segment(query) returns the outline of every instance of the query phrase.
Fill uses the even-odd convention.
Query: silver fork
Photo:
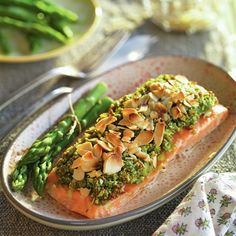
[[[77,64],[69,65],[55,68],[43,74],[33,81],[29,83],[18,91],[8,100],[0,106],[0,124],[1,130],[0,137],[5,134],[20,121],[24,118],[29,116],[42,107],[59,96],[65,94],[71,93],[74,89],[73,87],[63,86],[55,89],[51,91],[38,101],[37,101],[32,105],[23,110],[16,116],[9,117],[5,118],[4,114],[10,113],[8,111],[14,110],[14,107],[22,106],[21,102],[27,94],[34,92],[38,87],[46,85],[47,81],[48,82],[58,78],[64,78],[80,80],[89,80],[93,78],[97,75],[96,70],[108,57],[115,53],[129,36],[129,33],[121,30],[108,34],[91,49],[84,60],[80,62],[79,67],[80,65],[81,70],[79,70]],[[8,122],[10,118],[11,122]]]

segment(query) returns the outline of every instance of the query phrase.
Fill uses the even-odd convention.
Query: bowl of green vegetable
[[[66,1],[60,0],[0,0],[0,62],[25,62],[42,60],[57,56],[74,46],[77,47],[94,31],[98,24],[101,14],[101,10],[96,0],[68,0]]]

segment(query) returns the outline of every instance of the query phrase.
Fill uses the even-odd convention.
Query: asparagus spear
[[[49,26],[40,24],[38,23],[30,22],[26,22],[10,18],[11,17],[4,17],[0,16],[0,25],[3,25],[12,27],[23,30],[27,32],[39,34],[53,38],[60,42],[65,43],[69,42],[68,41],[68,39],[61,33],[54,29]]]
[[[11,50],[10,47],[10,45],[5,36],[1,31],[0,34],[0,48],[1,48],[3,53],[5,54],[9,54]]]
[[[112,102],[111,98],[107,97],[105,97],[98,101],[97,105],[92,108],[84,117],[81,122],[82,129],[83,128],[88,127],[95,122],[99,115],[100,114],[106,111],[110,106]]]
[[[12,5],[26,7],[35,11],[41,11],[46,14],[50,15],[54,15],[58,17],[59,19],[63,19],[67,20],[71,22],[75,22],[78,20],[78,16],[74,13],[73,12],[62,7],[60,7],[52,3],[42,0],[28,1],[30,0],[0,0],[0,3],[3,4],[8,5]]]
[[[27,36],[29,43],[31,53],[35,53],[39,52],[42,45],[42,43],[41,38],[37,35],[30,33],[28,34],[27,35]]]
[[[1,6],[0,4],[0,16],[7,16],[16,19],[26,21],[34,22],[38,22],[42,23],[45,22],[45,16],[43,13],[39,13],[35,14],[35,13],[21,7],[15,6]]]
[[[13,173],[12,189],[15,191],[21,191],[24,187],[27,181],[29,170],[29,168],[25,168],[22,170],[23,166],[27,166],[38,161],[48,155],[54,150],[55,150],[58,144],[65,138],[67,134],[73,134],[73,132],[77,132],[80,128],[73,129],[74,120],[72,116],[68,116],[61,121],[50,131],[40,139],[36,140],[32,146],[19,162],[17,163],[17,167]],[[103,83],[98,83],[86,96],[78,101],[74,106],[74,110],[76,117],[80,122],[86,114],[96,103],[99,99],[107,90],[107,86]]]
[[[68,38],[73,38],[74,33],[73,32],[66,22],[63,20],[58,20],[54,18],[53,17],[50,23],[52,26],[53,27],[57,30],[63,34]]]

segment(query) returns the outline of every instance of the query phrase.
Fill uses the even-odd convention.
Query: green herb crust
[[[190,128],[199,120],[200,116],[209,114],[213,106],[218,103],[217,99],[213,93],[206,90],[194,82],[188,81],[185,77],[178,75],[162,75],[154,79],[149,80],[140,87],[132,94],[127,95],[116,101],[112,105],[108,113],[101,114],[97,121],[97,124],[110,116],[114,117],[114,121],[107,125],[104,131],[99,130],[97,125],[89,128],[79,140],[63,154],[56,166],[56,173],[59,178],[58,184],[66,185],[73,189],[88,188],[90,196],[95,204],[103,204],[116,197],[123,192],[126,184],[137,184],[143,181],[145,177],[151,173],[156,168],[163,168],[162,163],[165,159],[164,153],[173,149],[173,135],[185,128]],[[114,173],[106,169],[108,164],[107,159],[107,155],[115,153],[115,146],[113,151],[103,149],[103,154],[92,171],[84,171],[84,177],[79,180],[75,178],[74,172],[76,168],[80,168],[80,166],[75,166],[75,160],[82,158],[80,154],[80,145],[84,143],[91,143],[93,147],[101,140],[107,143],[106,135],[112,132],[121,140],[124,140],[125,130],[131,130],[133,135],[130,139],[122,142],[123,147],[121,159],[122,165],[119,170]],[[137,143],[137,137],[141,134],[155,134],[156,128],[158,124],[164,124],[164,132],[160,142],[155,138],[146,143],[139,143],[136,152],[132,152],[129,145]],[[130,108],[138,112],[135,115],[143,122],[130,125],[122,124],[122,121],[127,121],[124,110],[129,111]],[[149,120],[149,123],[144,123]]]

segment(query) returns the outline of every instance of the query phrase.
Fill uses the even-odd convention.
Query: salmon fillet
[[[100,218],[110,216],[116,213],[119,208],[127,203],[141,191],[148,184],[159,174],[159,170],[153,172],[148,176],[146,177],[144,181],[139,184],[129,184],[125,186],[125,192],[118,197],[110,201],[104,205],[99,206],[93,204],[92,199],[88,196],[83,196],[80,191],[74,191],[64,186],[56,184],[57,182],[57,177],[54,171],[51,172],[48,178],[47,189],[49,194],[56,200],[70,210],[81,214],[90,218]],[[213,113],[208,117],[201,117],[199,121],[194,125],[195,132],[191,129],[185,129],[175,134],[174,137],[175,148],[172,151],[165,153],[167,159],[165,160],[169,161],[175,157],[175,155],[186,149],[186,148],[195,144],[215,129],[218,125],[224,121],[228,114],[228,109],[221,105],[217,105],[213,107]],[[164,165],[167,163],[163,163]]]
[[[120,207],[126,204],[155,179],[161,170],[178,154],[190,146],[194,145],[207,135],[226,119],[229,110],[218,103],[217,99],[213,93],[206,90],[202,87],[180,75],[162,75],[145,83],[132,94],[123,97],[111,106],[108,112],[101,115],[94,126],[87,130],[82,138],[64,152],[55,167],[49,175],[46,188],[49,195],[70,210],[90,218],[101,218],[114,215]]]

